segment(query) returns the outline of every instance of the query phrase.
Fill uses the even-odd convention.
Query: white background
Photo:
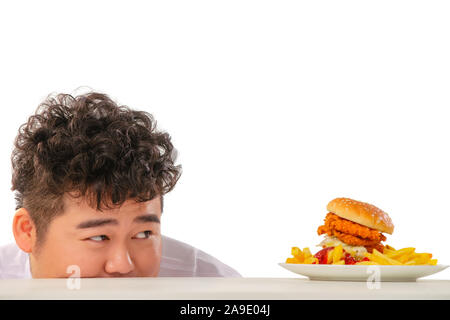
[[[443,264],[450,264],[450,251],[448,247],[450,159],[449,95],[450,77],[450,4],[444,1],[194,1],[16,1],[0,5],[0,138],[1,158],[0,200],[2,204],[0,219],[0,245],[14,241],[11,230],[15,202],[10,188],[12,143],[18,128],[48,94],[53,92],[76,93],[82,85],[108,94],[118,103],[154,114],[160,129],[170,132],[184,172],[173,192],[166,197],[162,228],[164,234],[191,244],[211,254],[248,277],[296,277],[276,264],[290,257],[291,246],[316,248],[321,239],[315,232],[325,217],[327,203],[335,197],[343,196],[372,203],[389,213],[395,225],[394,234],[385,242],[397,248],[413,246],[420,252],[431,252]],[[449,269],[429,278],[450,279]]]

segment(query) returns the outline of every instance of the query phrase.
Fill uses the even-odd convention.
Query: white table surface
[[[338,299],[450,299],[450,280],[418,280],[414,282],[381,282],[379,290],[375,288],[369,289],[366,282],[328,281],[312,281],[305,278],[218,278],[208,277],[202,278],[162,277],[160,278],[81,278],[79,289],[68,289],[68,280],[75,285],[74,279],[6,279],[0,280],[0,299],[9,299],[42,300],[53,299],[64,300],[68,299],[101,300],[119,299],[150,300],[154,299],[169,300],[269,300]]]

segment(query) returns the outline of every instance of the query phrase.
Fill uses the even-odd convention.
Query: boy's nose
[[[131,273],[134,269],[134,265],[129,255],[128,250],[124,249],[114,251],[106,263],[105,268],[106,272],[113,277],[116,276],[125,276]]]

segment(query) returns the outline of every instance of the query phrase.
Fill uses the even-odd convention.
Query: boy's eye
[[[149,238],[152,233],[152,231],[148,230],[146,230],[146,231],[138,233],[136,237],[136,238],[141,239],[145,239]]]
[[[100,235],[98,236],[90,237],[89,239],[94,241],[99,242],[106,240],[110,240],[109,239],[106,235]]]
[[[146,239],[148,238],[152,235],[152,231],[148,230],[141,232],[136,235],[136,238],[141,239]],[[88,238],[90,240],[97,242],[102,242],[110,239],[105,235],[100,235],[96,236]]]

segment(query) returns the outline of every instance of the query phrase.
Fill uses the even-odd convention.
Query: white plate
[[[319,280],[364,281],[416,281],[416,279],[436,273],[445,269],[449,265],[420,265],[406,266],[402,265],[398,266],[392,265],[347,265],[303,264],[279,263],[279,265],[293,272],[307,277],[312,280]]]

